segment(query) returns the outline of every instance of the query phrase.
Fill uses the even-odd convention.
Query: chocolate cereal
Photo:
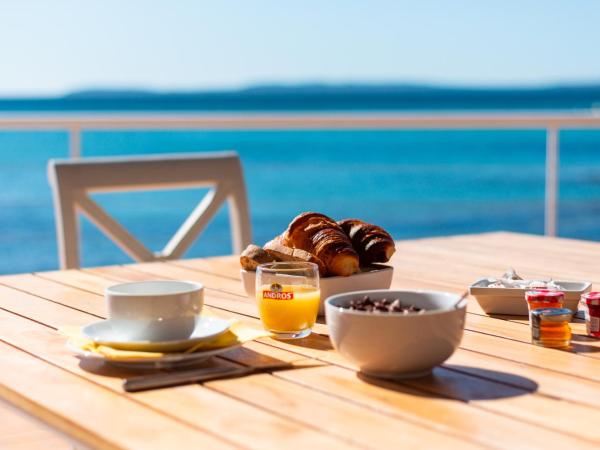
[[[414,313],[421,314],[425,312],[425,309],[414,306],[415,305],[403,304],[399,299],[387,298],[372,300],[369,296],[365,295],[364,297],[350,300],[350,305],[348,309],[352,310],[379,313],[400,313],[405,315]]]

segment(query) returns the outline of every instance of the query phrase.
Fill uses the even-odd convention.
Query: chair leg
[[[75,202],[73,198],[68,198],[73,194],[64,192],[60,193],[54,191],[54,203],[59,260],[61,269],[71,269],[80,267],[79,242],[79,221]]]
[[[252,242],[251,224],[249,218],[249,210],[245,192],[241,189],[237,189],[238,192],[234,192],[229,199],[229,212],[233,252],[239,254]]]

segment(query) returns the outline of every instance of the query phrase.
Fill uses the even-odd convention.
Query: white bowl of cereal
[[[420,377],[429,374],[435,366],[441,364],[453,354],[461,341],[464,329],[467,301],[456,294],[433,291],[384,290],[366,290],[335,295],[326,300],[326,318],[330,338],[335,349],[365,374],[381,378],[396,379]]]

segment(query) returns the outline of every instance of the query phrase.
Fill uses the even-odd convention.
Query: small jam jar
[[[531,312],[540,308],[563,308],[564,304],[564,293],[560,291],[555,291],[543,289],[539,289],[525,292],[525,297],[528,304],[530,320],[531,322]]]
[[[600,292],[589,292],[582,295],[580,304],[585,313],[586,329],[589,336],[600,338]]]
[[[572,318],[572,311],[567,308],[545,308],[532,310],[530,314],[531,319],[532,343],[541,346],[555,348],[565,348],[570,345],[571,335],[571,330],[569,324]]]

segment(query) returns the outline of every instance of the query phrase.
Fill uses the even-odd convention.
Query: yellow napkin
[[[160,358],[168,353],[114,349],[108,346],[99,344],[85,337],[81,331],[81,327],[65,326],[58,329],[60,333],[68,338],[70,344],[85,351],[92,352],[112,360],[135,359],[153,359]],[[235,346],[261,337],[272,335],[267,331],[249,326],[235,320],[228,331],[212,339],[200,342],[184,351],[183,353],[189,353],[201,351],[205,351]]]

